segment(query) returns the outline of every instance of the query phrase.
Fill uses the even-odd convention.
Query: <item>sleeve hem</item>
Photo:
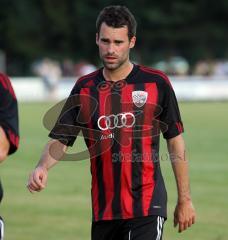
[[[177,132],[172,134],[168,134],[167,136],[163,136],[164,138],[164,139],[168,140],[177,136],[185,132],[183,131],[179,131],[181,132]]]
[[[68,146],[72,147],[74,143],[74,140],[67,139],[58,135],[56,135],[51,133],[47,136],[50,137],[52,139],[58,140],[58,141],[67,146]]]

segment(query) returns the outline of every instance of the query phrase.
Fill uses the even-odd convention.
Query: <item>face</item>
[[[106,23],[102,23],[99,34],[96,35],[96,44],[98,45],[99,49],[100,57],[103,63],[105,68],[109,70],[116,70],[120,68],[122,66],[129,61],[129,55],[130,49],[134,47],[136,39],[136,37],[132,37],[131,41],[130,39],[129,41],[128,34],[128,29],[127,27],[115,28],[107,26]]]

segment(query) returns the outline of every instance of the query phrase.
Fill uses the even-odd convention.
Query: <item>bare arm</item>
[[[10,146],[9,140],[8,140],[6,135],[2,127],[0,125],[0,163],[4,161],[6,158],[8,154]]]
[[[66,146],[57,140],[51,140],[51,141],[47,143],[42,154],[41,158],[34,171],[30,174],[27,187],[30,192],[38,191],[36,192],[38,192],[45,188],[47,183],[48,171],[52,167],[60,161],[67,149],[67,146]]]
[[[190,185],[188,169],[188,161],[186,158],[185,144],[182,135],[177,135],[179,136],[167,140],[167,144],[174,173],[176,181],[178,194],[178,199],[176,207],[174,214],[174,226],[177,226],[179,223],[179,233],[191,226],[195,221],[196,214],[192,203],[190,191]]]

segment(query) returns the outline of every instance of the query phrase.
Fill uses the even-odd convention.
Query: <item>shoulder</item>
[[[2,91],[9,92],[12,97],[16,99],[16,97],[12,86],[10,80],[8,76],[0,72],[0,88]]]
[[[4,74],[0,72],[0,86],[4,88],[4,89],[8,89],[8,85],[10,84],[9,78]]]
[[[75,82],[75,86],[80,88],[83,87],[90,87],[95,85],[95,80],[98,75],[100,71],[100,69],[97,70],[81,77],[77,79],[76,84]]]
[[[168,86],[167,85],[172,88],[171,82],[170,82],[169,78],[163,71],[149,67],[141,65],[139,65],[139,68],[141,72],[145,77],[149,79],[151,78],[152,80],[157,82],[157,84],[160,84],[164,86],[164,85]]]

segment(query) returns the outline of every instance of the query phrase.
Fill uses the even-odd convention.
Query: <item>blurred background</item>
[[[98,13],[105,6],[111,4],[125,4],[134,14],[138,23],[137,43],[131,54],[131,58],[136,63],[143,64],[162,70],[172,77],[179,99],[228,99],[227,83],[228,67],[228,30],[227,26],[228,20],[228,2],[224,0],[213,1],[209,0],[195,0],[190,2],[186,0],[162,1],[157,2],[144,0],[128,1],[76,0],[61,1],[47,0],[35,0],[31,1],[23,0],[0,0],[1,7],[0,12],[0,70],[8,74],[13,80],[18,98],[22,100],[40,100],[47,99],[52,100],[61,99],[68,95],[73,83],[82,75],[91,72],[100,67],[100,62],[97,48],[95,42],[95,24]],[[189,80],[192,87],[191,94],[187,91],[189,87]],[[179,80],[185,81],[184,87]],[[215,80],[208,84],[206,80]]]
[[[48,188],[41,193],[32,195],[25,189],[29,172],[35,167],[44,145],[48,140],[48,130],[43,125],[43,116],[55,103],[66,98],[75,82],[80,76],[93,71],[101,66],[95,40],[95,21],[100,10],[107,5],[114,4],[126,5],[135,16],[138,23],[136,48],[131,52],[131,57],[134,62],[162,70],[168,74],[176,92],[185,128],[184,136],[186,141],[190,164],[192,196],[198,214],[197,224],[185,233],[179,234],[172,226],[173,212],[176,201],[176,187],[170,164],[166,157],[161,160],[162,166],[169,196],[169,217],[164,232],[164,240],[228,240],[228,210],[227,206],[228,192],[227,130],[228,114],[228,0],[177,0],[169,1],[137,0],[133,1],[73,0],[58,1],[50,0],[0,0],[0,70],[10,76],[19,102],[20,128],[21,141],[19,151],[0,166],[0,175],[5,188],[5,198],[0,207],[0,214],[4,217],[6,224],[6,240],[71,239],[90,239],[90,220],[91,214],[89,161],[59,163],[50,173]],[[71,151],[80,151],[86,148],[83,141],[80,137]],[[161,156],[166,156],[167,150],[162,140]]]
[[[31,1],[23,0],[1,0],[0,19],[0,26],[1,36],[0,40],[1,58],[0,68],[6,71],[11,76],[29,76],[34,75],[35,66],[47,58],[54,64],[60,66],[62,76],[78,75],[79,64],[88,63],[98,67],[100,63],[95,44],[95,21],[100,10],[105,6],[111,4],[124,4],[129,7],[138,21],[137,44],[132,54],[132,58],[137,62],[151,66],[156,65],[171,74],[185,74],[189,75],[196,74],[204,75],[223,74],[228,74],[228,51],[227,47],[228,33],[227,23],[228,17],[228,2],[224,0],[213,1],[209,0],[196,0],[190,1],[184,0],[164,1],[128,1],[76,0],[59,1],[47,0],[35,0]]]

